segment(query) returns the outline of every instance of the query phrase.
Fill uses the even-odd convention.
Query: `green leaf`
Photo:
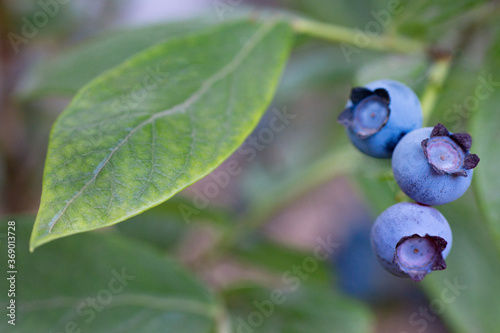
[[[378,80],[382,78],[400,81],[411,87],[415,91],[419,91],[425,81],[428,64],[425,54],[418,53],[417,54],[406,56],[394,55],[396,56],[387,56],[369,61],[367,60],[364,65],[361,65],[357,73],[355,85],[362,85],[372,81]]]
[[[188,228],[194,224],[207,223],[218,228],[218,230],[234,227],[234,219],[229,218],[232,216],[223,210],[208,207],[202,210],[198,210],[198,214],[193,216],[188,219],[183,214],[183,209],[191,209],[196,210],[191,201],[177,196],[162,204],[141,214],[116,225],[117,230],[123,234],[156,246],[163,251],[170,251],[176,248],[181,242]]]
[[[330,22],[350,27],[358,27],[363,30],[368,21],[375,20],[371,13],[376,8],[376,1],[357,0],[349,1],[341,1],[319,0],[312,1],[302,0],[293,0],[291,5],[293,9],[310,16],[326,22]]]
[[[496,332],[500,324],[498,313],[500,306],[500,258],[495,248],[495,241],[490,233],[484,227],[472,195],[467,195],[454,203],[438,207],[451,225],[453,233],[453,247],[447,259],[447,269],[441,272],[435,272],[424,278],[423,285],[429,296],[429,309],[431,301],[439,312],[438,306],[444,305],[443,317],[454,332],[465,333],[481,333]]]
[[[272,240],[261,237],[246,237],[232,250],[232,254],[236,256],[240,261],[268,269],[271,273],[282,273],[291,269],[301,263],[309,257],[311,257],[311,253],[279,244]],[[320,283],[328,284],[332,282],[332,278],[330,272],[330,267],[328,267],[328,262],[318,262],[318,268],[310,274],[308,280],[313,280]]]
[[[211,292],[172,261],[164,258],[156,251],[111,232],[105,233],[89,233],[48,245],[33,255],[28,252],[28,241],[32,219],[16,219],[16,326],[11,326],[4,317],[0,324],[0,332],[26,332],[37,333],[78,331],[87,332],[190,332],[211,333],[215,331],[217,317],[222,309]],[[2,269],[6,273],[7,245],[2,241],[1,261]],[[7,292],[1,292],[0,304],[4,310],[7,305]],[[3,278],[0,282],[1,290],[8,291],[7,279]],[[7,231],[7,222],[2,220],[1,227],[2,232]]]
[[[328,333],[332,332],[353,333],[365,333],[372,332],[373,319],[369,309],[360,303],[337,294],[327,287],[315,287],[301,284],[297,277],[299,288],[296,284],[270,290],[259,286],[243,286],[225,292],[226,301],[230,306],[233,322],[233,331],[238,332],[269,333],[279,332],[284,333]],[[289,288],[295,287],[294,292]]]
[[[278,94],[278,98],[288,101],[298,98],[306,91],[310,90],[317,91],[322,88],[330,93],[333,85],[340,83],[350,82],[354,74],[365,61],[371,60],[378,55],[365,51],[357,57],[353,57],[352,61],[348,61],[338,45],[319,45],[314,44],[305,46],[300,49],[295,49],[283,77],[283,83],[280,87]]]
[[[292,34],[289,24],[272,21],[265,23],[244,21],[227,24],[203,34],[175,40],[154,47],[140,54],[95,80],[82,90],[58,119],[52,130],[44,175],[42,197],[31,240],[32,249],[53,239],[114,224],[159,204],[212,171],[238,148],[256,125],[272,98],[290,49]]]
[[[144,213],[129,219],[120,224],[116,225],[118,231],[124,235],[144,242],[147,244],[156,246],[159,249],[172,253],[181,243],[186,233],[188,226],[178,215],[178,208],[171,212],[163,207],[165,204],[169,204],[173,199]]]
[[[33,67],[23,79],[24,83],[17,93],[23,98],[34,98],[47,95],[65,95],[72,96],[88,82],[102,73],[120,64],[131,56],[152,46],[166,41],[173,38],[178,38],[208,26],[209,22],[198,21],[178,22],[110,32],[84,42],[77,46],[69,49],[52,59],[44,60]]]
[[[498,126],[500,122],[500,116],[498,110],[498,106],[500,102],[500,96],[498,92],[500,85],[500,30],[496,30],[496,39],[488,53],[484,67],[475,81],[476,85],[474,94],[470,94],[467,99],[477,103],[477,107],[467,109],[466,117],[472,116],[470,131],[473,141],[471,152],[477,154],[481,160],[474,172],[474,186],[480,209],[484,216],[486,224],[496,237],[497,248],[500,254],[500,180],[498,173],[500,162],[500,148],[498,144],[500,137]]]
[[[452,1],[448,0],[444,1],[425,0],[416,2],[410,1],[405,1],[399,6],[400,12],[392,16],[392,20],[393,28],[398,30],[403,33],[416,37],[420,37],[430,42],[437,40],[451,30],[456,30],[464,27],[463,15],[472,13],[482,5],[488,5],[488,0],[456,0]],[[492,7],[484,9],[492,11]]]
[[[487,223],[496,236],[500,243],[500,179],[498,173],[500,162],[500,148],[498,144],[500,140],[500,133],[497,128],[500,123],[500,116],[497,108],[500,102],[500,96],[496,94],[489,99],[481,103],[480,109],[476,114],[470,132],[473,139],[473,145],[471,151],[479,156],[481,160],[474,172],[474,184],[479,200],[479,204],[485,216]]]

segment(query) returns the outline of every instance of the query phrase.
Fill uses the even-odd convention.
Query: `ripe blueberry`
[[[469,153],[472,141],[470,135],[463,133],[451,134],[443,125],[439,124],[432,128],[424,128],[416,130],[406,135],[397,145],[393,155],[392,166],[395,179],[404,193],[417,202],[427,205],[439,205],[448,203],[457,199],[465,193],[471,183],[473,172],[473,168],[477,166],[479,159],[477,155]]]
[[[352,143],[362,152],[370,156],[378,158],[390,158],[396,145],[405,134],[422,126],[422,112],[420,103],[415,93],[407,86],[397,81],[389,80],[376,80],[362,87],[357,87],[352,89],[350,97],[345,109],[338,118],[338,122],[344,126]]]
[[[390,207],[377,218],[372,228],[371,235],[371,242],[372,248],[381,265],[388,271],[394,275],[402,277],[409,277],[416,282],[420,281],[430,272],[436,270],[442,270],[446,268],[445,259],[449,253],[452,245],[452,235],[450,227],[443,215],[434,208],[414,203],[399,203]]]

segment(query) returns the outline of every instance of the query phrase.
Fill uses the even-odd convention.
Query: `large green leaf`
[[[32,98],[47,95],[73,95],[89,81],[105,71],[120,64],[131,56],[152,46],[166,41],[171,38],[175,38],[189,34],[208,26],[208,22],[197,20],[198,21],[178,22],[110,32],[84,42],[77,46],[65,51],[54,58],[44,60],[35,65],[24,78],[18,94],[25,98]]]
[[[474,185],[477,190],[476,192],[480,200],[479,204],[491,229],[497,237],[497,241],[500,242],[500,179],[498,173],[500,162],[500,147],[498,143],[500,140],[500,133],[499,129],[500,119],[500,114],[498,111],[498,106],[500,102],[500,95],[496,94],[486,101],[481,103],[480,109],[478,110],[471,128],[471,134],[473,138],[473,142],[472,151],[477,154],[481,159],[480,163],[474,173]]]
[[[281,288],[269,289],[259,286],[248,285],[234,288],[225,292],[225,298],[230,307],[233,320],[233,326],[234,332],[270,333],[365,333],[372,332],[372,317],[370,311],[362,304],[342,296],[324,286],[320,287],[307,285],[296,276],[294,280],[288,285]]]
[[[58,119],[52,130],[44,174],[42,198],[31,240],[32,249],[53,239],[117,223],[164,201],[212,171],[236,149],[254,128],[271,100],[287,57],[293,36],[289,24],[273,21],[265,23],[243,21],[224,25],[206,33],[170,41],[147,50],[95,80],[82,90]]]
[[[310,259],[311,253],[284,245],[282,245],[264,236],[256,236],[248,236],[243,240],[238,243],[232,251],[232,255],[235,255],[240,261],[264,268],[273,274],[282,273],[293,268],[294,266]],[[318,263],[317,268],[309,275],[308,280],[313,280],[319,283],[329,284],[333,281],[330,273],[331,269],[327,260]]]
[[[497,29],[496,39],[489,50],[483,70],[479,73],[474,94],[468,95],[467,100],[477,103],[477,108],[467,110],[466,117],[473,116],[470,132],[473,138],[473,142],[472,151],[480,157],[481,161],[474,173],[474,184],[479,204],[488,225],[496,237],[497,243],[497,247],[500,251],[500,179],[498,176],[498,167],[500,164],[500,147],[498,143],[500,139],[499,125],[500,123],[500,114],[498,111],[498,106],[500,102],[500,96],[499,92],[500,84],[500,30]]]
[[[0,324],[0,332],[46,333],[51,332],[90,332],[94,333],[125,332],[163,332],[210,333],[215,332],[221,307],[212,293],[199,282],[191,277],[174,262],[163,258],[161,254],[144,245],[122,237],[114,233],[89,233],[51,244],[33,254],[28,252],[28,242],[32,219],[16,219],[16,304],[16,326],[11,326],[4,317]],[[2,277],[0,284],[2,291],[0,301],[3,310],[7,305],[8,281]],[[6,273],[7,247],[3,241],[1,253],[2,269]],[[2,232],[7,231],[7,223],[3,220],[0,226]]]

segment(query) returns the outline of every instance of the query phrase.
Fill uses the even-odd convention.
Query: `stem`
[[[382,51],[393,51],[403,53],[407,53],[420,52],[425,50],[424,44],[418,41],[404,37],[399,36],[382,34],[377,36],[370,36],[360,30],[356,30],[340,26],[324,23],[302,18],[296,18],[291,22],[295,32],[335,42],[351,44],[358,48],[365,48]]]
[[[216,333],[230,333],[232,332],[231,325],[231,321],[228,314],[225,309],[227,309],[226,308],[223,302],[223,298],[219,295],[217,296],[221,299],[219,299],[219,303],[220,305],[215,318],[216,322]]]
[[[424,122],[424,127],[429,125],[429,122],[436,104],[437,99],[450,70],[452,59],[450,55],[447,55],[438,57],[436,60],[431,66],[429,70],[429,77],[428,82],[421,99],[421,103],[422,107]]]

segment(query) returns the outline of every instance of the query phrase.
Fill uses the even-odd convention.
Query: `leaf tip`
[[[34,251],[39,245],[37,233],[35,229],[36,228],[36,224],[34,224],[29,243],[29,249],[30,253],[33,253]]]

